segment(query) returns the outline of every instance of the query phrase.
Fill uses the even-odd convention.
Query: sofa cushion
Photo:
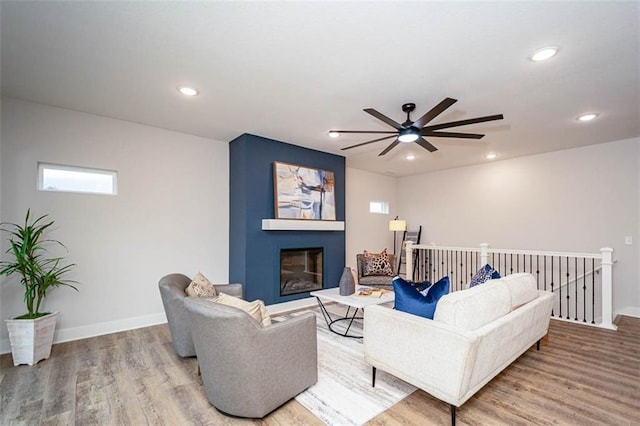
[[[364,265],[363,276],[393,276],[393,270],[387,252],[386,247],[382,252],[378,254],[364,251]]]
[[[511,303],[512,309],[516,309],[521,306],[538,297],[537,285],[534,276],[529,273],[516,273],[503,277],[500,281],[506,284],[511,294]]]
[[[492,280],[486,284],[448,294],[441,298],[436,308],[434,319],[441,322],[470,331],[480,328],[486,324],[511,312],[511,295],[508,286],[500,280]]]
[[[490,264],[486,264],[481,267],[471,279],[468,286],[470,288],[480,284],[482,284],[492,279],[499,279],[500,275]]]
[[[450,288],[450,281],[447,275],[429,288],[424,296],[410,283],[399,277],[393,278],[393,285],[395,296],[395,301],[394,308],[398,310],[426,318],[433,319],[437,304],[441,297],[448,293]]]
[[[263,328],[271,325],[271,319],[262,300],[257,300],[250,302],[241,299],[237,297],[231,296],[221,292],[217,297],[211,298],[208,300],[218,303],[238,308],[243,310],[253,317]]]
[[[216,290],[213,284],[199,271],[185,290],[186,295],[192,297],[200,297],[211,298],[216,296],[217,294]]]

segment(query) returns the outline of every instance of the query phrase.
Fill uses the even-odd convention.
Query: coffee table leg
[[[357,314],[360,308],[356,308],[351,317],[349,317],[351,306],[349,306],[344,317],[333,319],[319,297],[315,297],[317,301],[329,330],[334,333],[344,337],[357,338],[362,338],[363,336],[348,335],[348,332],[355,319],[363,319],[363,317],[357,317]],[[349,321],[349,325],[347,327],[345,332],[343,333],[338,332],[333,329],[333,324],[339,321]]]
[[[317,301],[322,313],[326,323],[329,328],[332,321],[333,321],[329,313],[324,305],[320,299],[321,298],[316,297]]]
[[[351,318],[348,326],[344,334],[345,337],[348,337],[348,332],[353,322],[356,318],[359,308],[355,308],[355,310],[352,317]],[[345,318],[348,318],[349,311],[350,307],[348,307],[347,314],[346,312]]]

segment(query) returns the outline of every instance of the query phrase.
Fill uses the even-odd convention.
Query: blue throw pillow
[[[427,280],[426,280],[421,283],[413,283],[413,285],[422,295],[426,295],[427,292],[432,284],[432,283]]]
[[[431,319],[433,319],[438,300],[444,295],[449,293],[450,285],[449,277],[445,276],[429,288],[424,296],[410,283],[399,277],[393,278],[393,284],[395,296],[395,303],[394,308],[398,310]]]
[[[486,264],[478,270],[471,280],[469,284],[469,288],[473,287],[480,284],[484,283],[492,279],[498,279],[502,277],[500,275],[490,264]]]

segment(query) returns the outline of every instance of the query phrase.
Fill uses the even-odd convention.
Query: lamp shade
[[[389,231],[405,231],[406,229],[406,221],[404,220],[398,220],[397,219],[389,221]]]

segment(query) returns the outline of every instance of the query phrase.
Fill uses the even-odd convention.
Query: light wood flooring
[[[276,425],[320,425],[320,421],[293,399],[262,420],[243,420],[222,415],[207,402],[196,368],[196,360],[178,358],[173,351],[167,326],[162,325],[55,345],[50,358],[33,366],[13,367],[10,354],[0,356],[1,425],[222,425],[251,424]],[[617,332],[576,325],[558,321],[551,321],[549,341],[539,352],[532,348],[458,409],[458,425],[522,425],[537,424],[578,425],[640,425],[640,318],[619,317]],[[421,391],[417,391],[367,423],[371,425],[446,425],[450,423],[449,406]],[[385,378],[379,371],[378,381]]]

